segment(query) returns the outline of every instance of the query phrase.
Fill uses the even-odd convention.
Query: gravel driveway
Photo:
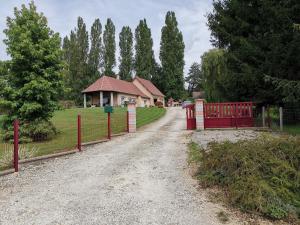
[[[51,160],[40,163],[23,166],[20,173],[0,177],[0,225],[11,224],[33,224],[37,225],[48,224],[90,224],[101,225],[126,224],[130,225],[141,224],[175,224],[200,225],[221,224],[216,217],[217,212],[224,210],[221,206],[212,203],[207,200],[206,194],[201,191],[197,190],[197,185],[187,172],[186,155],[187,131],[185,131],[185,112],[179,108],[168,109],[165,117],[135,133],[115,138],[109,142],[90,147],[81,153]],[[239,224],[232,217],[228,224]]]

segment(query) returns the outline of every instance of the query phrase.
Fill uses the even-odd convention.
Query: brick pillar
[[[204,130],[204,100],[202,99],[196,99],[195,103],[196,119],[196,129],[199,130]]]
[[[128,132],[131,133],[136,132],[136,107],[135,103],[128,103],[127,110],[128,108]]]

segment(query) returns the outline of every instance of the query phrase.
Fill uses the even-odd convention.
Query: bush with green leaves
[[[63,90],[62,67],[62,52],[60,46],[61,40],[58,33],[54,33],[48,26],[47,19],[42,13],[38,13],[32,1],[27,9],[24,4],[20,9],[14,8],[14,18],[7,17],[7,28],[4,32],[7,38],[4,41],[7,46],[7,52],[11,58],[8,73],[6,77],[6,86],[0,90],[1,99],[0,102],[0,107],[6,114],[3,119],[3,127],[6,132],[5,139],[11,139],[13,121],[18,118],[23,131],[21,134],[25,138],[34,140],[37,135],[46,138],[51,137],[54,133],[54,127],[51,123],[50,120],[57,106],[59,97]]]
[[[300,137],[281,137],[263,136],[253,140],[243,140],[236,143],[227,142],[219,143],[214,142],[209,144],[208,149],[199,151],[199,156],[195,158],[199,164],[199,168],[197,176],[203,186],[218,186],[225,190],[225,196],[229,203],[240,208],[244,211],[257,212],[273,219],[294,218],[299,220],[300,212],[300,170]]]

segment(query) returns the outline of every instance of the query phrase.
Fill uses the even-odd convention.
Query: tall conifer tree
[[[119,74],[122,80],[131,80],[132,76],[133,62],[133,35],[129,26],[124,26],[126,27],[123,27],[121,32],[119,36],[120,57],[119,59],[120,63],[119,68]]]
[[[88,63],[89,49],[89,42],[88,33],[86,29],[86,25],[81,17],[78,17],[77,28],[73,31],[71,31],[70,37],[65,37],[63,42],[64,58],[68,65],[67,67],[66,80],[67,85],[70,89],[69,98],[73,100],[78,104],[82,104],[82,96],[81,91],[88,86],[90,82],[88,66],[87,61]]]
[[[184,76],[183,72],[184,66],[184,45],[182,33],[178,30],[178,24],[174,12],[169,11],[166,15],[165,21],[165,25],[162,29],[161,41],[160,46],[160,58],[162,66],[163,82],[163,90],[162,90],[167,97],[172,97],[179,100],[184,92]]]
[[[102,41],[101,43],[102,26],[99,19],[96,19],[93,24],[91,28],[91,33],[90,38],[91,46],[89,54],[88,63],[90,79],[90,83],[96,80],[100,75],[99,70],[101,59]]]
[[[115,36],[115,27],[111,19],[109,17],[105,26],[105,30],[103,35],[104,49],[104,75],[110,76],[114,76],[115,73],[114,73],[113,69],[116,63],[115,54],[116,49]]]
[[[148,79],[150,80],[152,76],[155,71],[155,60],[153,50],[153,41],[151,35],[151,31],[148,27],[145,19],[142,20],[140,20],[140,22],[135,31],[135,42],[136,40],[135,49],[135,67],[136,75],[137,75],[143,78]]]

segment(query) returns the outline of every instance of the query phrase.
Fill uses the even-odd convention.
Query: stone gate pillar
[[[195,104],[196,123],[196,129],[199,130],[204,130],[204,100],[202,99],[196,99]]]
[[[128,132],[131,133],[136,132],[136,107],[135,103],[128,103],[127,107],[128,111]]]

